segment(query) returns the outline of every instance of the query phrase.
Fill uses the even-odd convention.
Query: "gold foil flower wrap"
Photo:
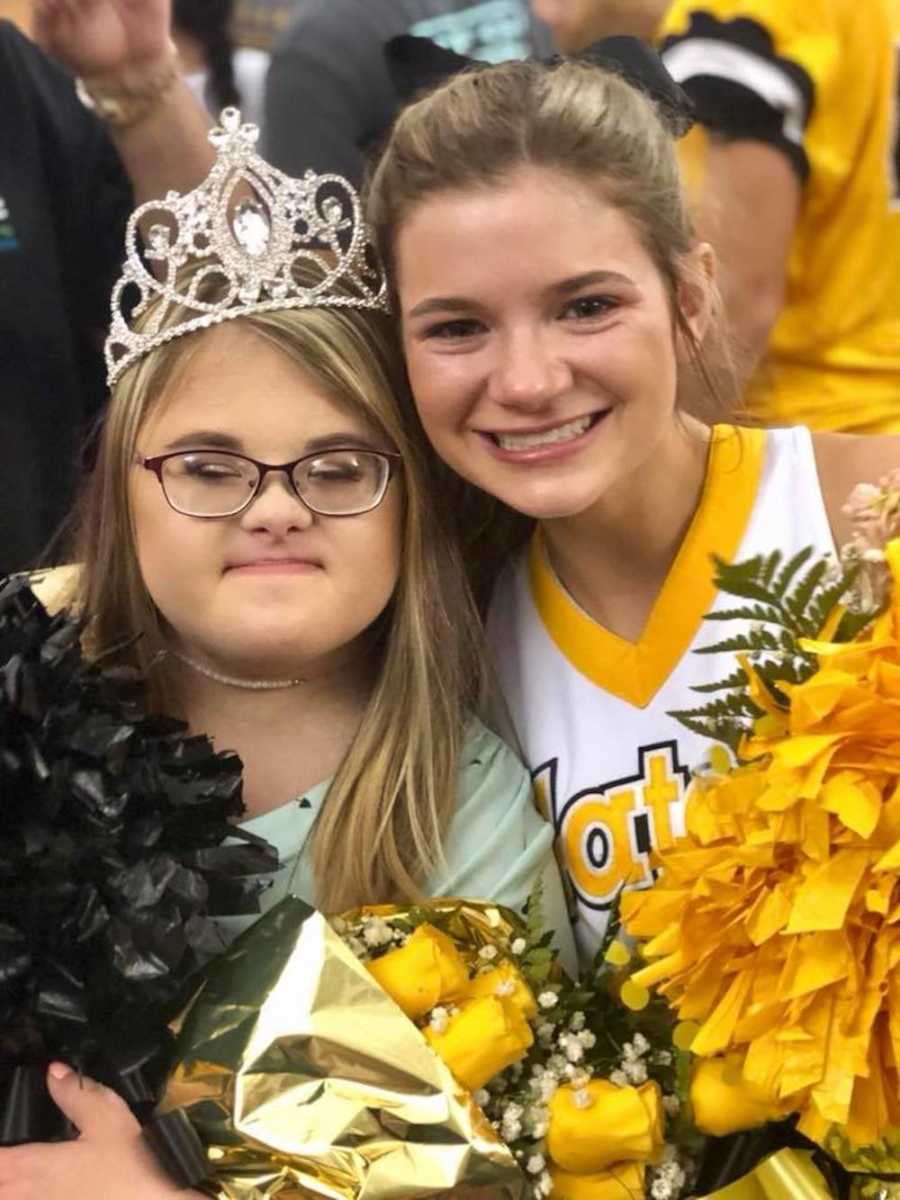
[[[615,1085],[607,1080],[592,1080],[579,1090],[569,1086],[561,1086],[550,1100],[547,1145],[549,1156],[564,1171],[585,1174],[600,1172],[622,1161],[649,1162],[663,1147],[663,1122],[661,1098],[657,1084],[649,1082],[637,1087]]]
[[[408,1200],[453,1192],[454,1199],[485,1194],[497,1200],[524,1200],[528,1187],[513,1158],[472,1100],[423,1037],[321,915],[296,898],[287,898],[240,937],[215,966],[180,1021],[178,1061],[163,1100],[162,1111],[183,1108],[207,1147],[216,1182],[205,1189],[221,1200],[290,1200],[319,1196],[345,1200]],[[461,941],[476,948],[512,929],[500,908],[440,901]]]

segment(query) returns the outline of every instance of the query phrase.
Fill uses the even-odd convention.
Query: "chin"
[[[583,489],[555,485],[543,488],[498,489],[492,492],[505,504],[526,516],[539,521],[572,518],[576,517],[591,509],[603,493],[595,486]]]

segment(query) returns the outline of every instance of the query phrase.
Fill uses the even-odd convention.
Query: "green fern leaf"
[[[745,688],[748,678],[746,672],[741,668],[737,668],[733,673],[724,679],[714,683],[694,686],[691,690],[699,694],[707,694],[725,690]]]

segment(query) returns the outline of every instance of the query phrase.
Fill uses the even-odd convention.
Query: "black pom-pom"
[[[274,849],[233,824],[242,813],[240,760],[235,753],[217,753],[206,737],[189,736],[183,723],[147,712],[141,675],[129,668],[87,662],[82,654],[79,627],[65,613],[50,617],[22,578],[0,583],[0,1113],[26,1090],[36,1119],[27,1131],[14,1122],[0,1140],[44,1140],[69,1133],[64,1126],[52,1130],[33,1081],[52,1059],[60,1059],[118,1089],[138,1112],[152,1102],[167,1066],[167,1022],[195,975],[225,944],[215,917],[257,911],[263,876],[278,867]]]

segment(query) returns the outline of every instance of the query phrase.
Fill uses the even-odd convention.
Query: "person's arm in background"
[[[765,351],[768,338],[785,302],[788,260],[809,169],[804,140],[813,105],[814,83],[801,59],[809,48],[797,32],[800,25],[794,0],[674,0],[658,32],[663,62],[694,103],[700,130],[690,132],[681,147],[681,158],[688,178],[699,235],[717,250],[726,315],[737,339],[748,375]],[[791,59],[775,51],[775,36],[792,45]]]
[[[783,308],[786,290],[786,269],[801,199],[801,183],[794,168],[781,150],[761,142],[711,138],[705,157],[701,189],[693,210],[698,236],[715,247],[719,267],[718,278],[728,325],[737,342],[739,371],[748,377],[765,353],[771,331]]]
[[[204,179],[215,159],[207,138],[209,119],[181,78],[170,36],[171,0],[33,0],[33,26],[39,45],[89,87],[104,94],[157,92],[142,114],[129,125],[107,124],[107,131],[130,179],[136,203],[163,196],[168,190],[188,191]]]

